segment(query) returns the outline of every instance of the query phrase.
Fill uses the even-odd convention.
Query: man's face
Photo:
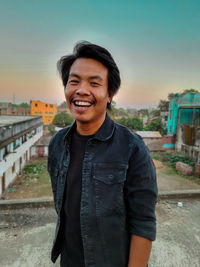
[[[108,70],[103,64],[96,60],[88,58],[78,58],[72,65],[70,69],[69,76],[67,84],[65,88],[65,95],[67,103],[71,113],[74,118],[78,123],[91,124],[98,121],[102,121],[105,117],[107,103],[111,101],[111,97],[109,97],[108,90]]]

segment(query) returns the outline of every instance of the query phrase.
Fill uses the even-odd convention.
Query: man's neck
[[[103,123],[105,119],[106,115],[105,113],[105,116],[101,119],[97,121],[95,121],[92,123],[82,123],[79,121],[77,121],[77,132],[82,135],[92,135],[96,133],[99,129]]]

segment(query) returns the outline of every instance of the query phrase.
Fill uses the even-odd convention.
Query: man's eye
[[[99,84],[95,82],[91,82],[91,85],[95,87],[95,86],[99,86]]]
[[[72,84],[77,84],[79,82],[76,80],[70,80],[69,83]]]

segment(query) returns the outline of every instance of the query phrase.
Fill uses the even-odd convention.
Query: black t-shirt
[[[84,158],[85,150],[86,145],[88,140],[94,135],[85,136],[78,134],[76,130],[72,134],[70,149],[70,162],[66,181],[65,196],[63,210],[63,224],[64,234],[63,253],[61,253],[61,262],[63,262],[63,267],[65,263],[68,267],[84,267],[84,256],[82,240],[81,236],[80,219],[80,205],[81,199],[82,177],[82,163]]]

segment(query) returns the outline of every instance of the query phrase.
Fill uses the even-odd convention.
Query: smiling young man
[[[75,120],[73,125],[60,131],[52,138],[49,146],[48,167],[51,179],[55,205],[58,216],[55,238],[52,253],[52,262],[56,261],[57,257],[61,254],[61,267],[146,267],[151,249],[151,243],[155,238],[156,229],[155,208],[157,197],[157,190],[155,169],[148,151],[141,138],[126,128],[112,121],[106,113],[106,109],[110,108],[110,104],[120,85],[119,71],[111,55],[105,48],[87,42],[83,42],[76,45],[72,55],[62,57],[57,64],[64,85],[66,100],[71,113]]]

